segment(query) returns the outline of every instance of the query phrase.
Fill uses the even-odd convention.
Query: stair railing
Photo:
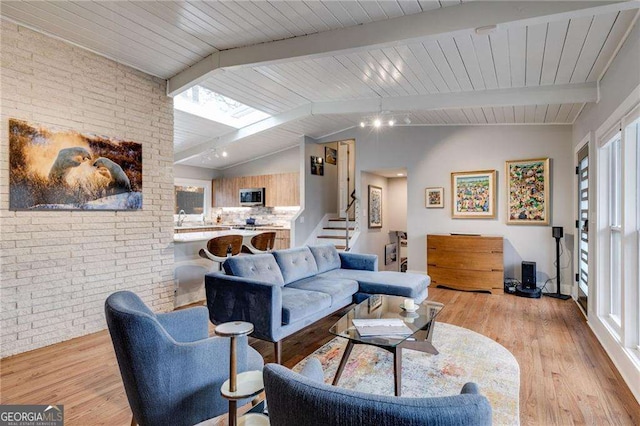
[[[345,247],[344,251],[347,252],[350,250],[349,243],[350,238],[349,237],[349,211],[354,205],[357,199],[355,195],[355,188],[350,195],[351,200],[345,210],[345,226],[346,240]]]

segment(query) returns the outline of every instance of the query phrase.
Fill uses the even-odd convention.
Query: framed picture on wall
[[[477,218],[496,218],[496,170],[483,170],[481,171],[455,172],[451,174],[452,196],[452,218],[458,218],[474,219]]]
[[[337,163],[337,150],[329,147],[325,145],[325,163],[328,164],[336,165]]]
[[[81,210],[85,211],[102,210],[141,210],[143,205],[143,167],[142,144],[113,137],[82,133],[78,131],[53,129],[15,119],[9,119],[9,210]]]
[[[425,208],[444,208],[444,187],[432,187],[425,189]]]
[[[549,225],[550,188],[549,169],[550,161],[548,157],[538,159],[506,161],[507,195],[507,224],[534,225]]]
[[[368,228],[382,228],[382,188],[377,186],[369,185],[368,188]]]
[[[316,175],[323,176],[324,174],[324,165],[322,157],[316,156],[311,156],[310,159],[311,169],[311,173],[312,175]]]
[[[397,243],[391,243],[385,245],[385,265],[388,265],[397,261]]]

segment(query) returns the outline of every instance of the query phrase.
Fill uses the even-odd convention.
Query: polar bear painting
[[[9,119],[10,209],[15,210],[80,209],[129,210],[142,208],[142,144],[109,137],[83,134],[68,130],[54,131],[41,127],[33,126],[23,121]]]

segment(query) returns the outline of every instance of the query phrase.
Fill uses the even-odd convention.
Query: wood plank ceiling
[[[300,58],[221,70],[208,76],[200,85],[272,115],[278,116],[314,103],[367,100],[589,83],[599,79],[637,17],[637,8],[537,22],[527,25],[510,26],[485,34],[471,32],[450,34],[378,48],[367,48],[309,58]],[[429,11],[462,2],[400,0],[396,1],[243,1],[239,2],[167,1],[86,1],[26,2],[2,1],[0,10],[3,16],[27,26],[59,37],[156,76],[170,78],[215,52],[328,31]],[[298,144],[302,134],[317,138],[351,127],[373,115],[352,113],[340,115],[306,114],[256,132],[250,132],[226,146],[229,157],[206,159],[219,140],[238,131],[230,127],[176,111],[175,120],[175,153],[198,148],[205,154],[180,159],[183,164],[205,167],[222,168]],[[461,107],[387,112],[387,116],[410,121],[412,125],[521,123],[572,124],[585,102]]]

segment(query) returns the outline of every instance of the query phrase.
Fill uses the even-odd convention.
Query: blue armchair
[[[486,398],[478,393],[477,386],[473,383],[464,384],[460,395],[428,398],[410,398],[375,395],[348,390],[324,384],[322,369],[317,359],[310,359],[300,375],[282,366],[275,364],[267,364],[263,370],[265,389],[270,421],[271,426],[325,425],[354,426],[374,425],[379,426],[413,426],[422,425],[445,426],[476,426],[491,425],[492,419],[491,406]]]
[[[128,400],[133,413],[132,424],[147,425],[192,425],[228,412],[228,401],[221,397],[220,387],[229,376],[229,339],[216,337],[208,338],[208,312],[206,308],[200,307],[155,315],[136,294],[128,291],[121,291],[110,295],[105,302],[105,314]],[[259,353],[249,346],[245,338],[238,341],[237,362],[238,372],[263,369],[263,360]],[[240,405],[249,401],[240,401]]]

